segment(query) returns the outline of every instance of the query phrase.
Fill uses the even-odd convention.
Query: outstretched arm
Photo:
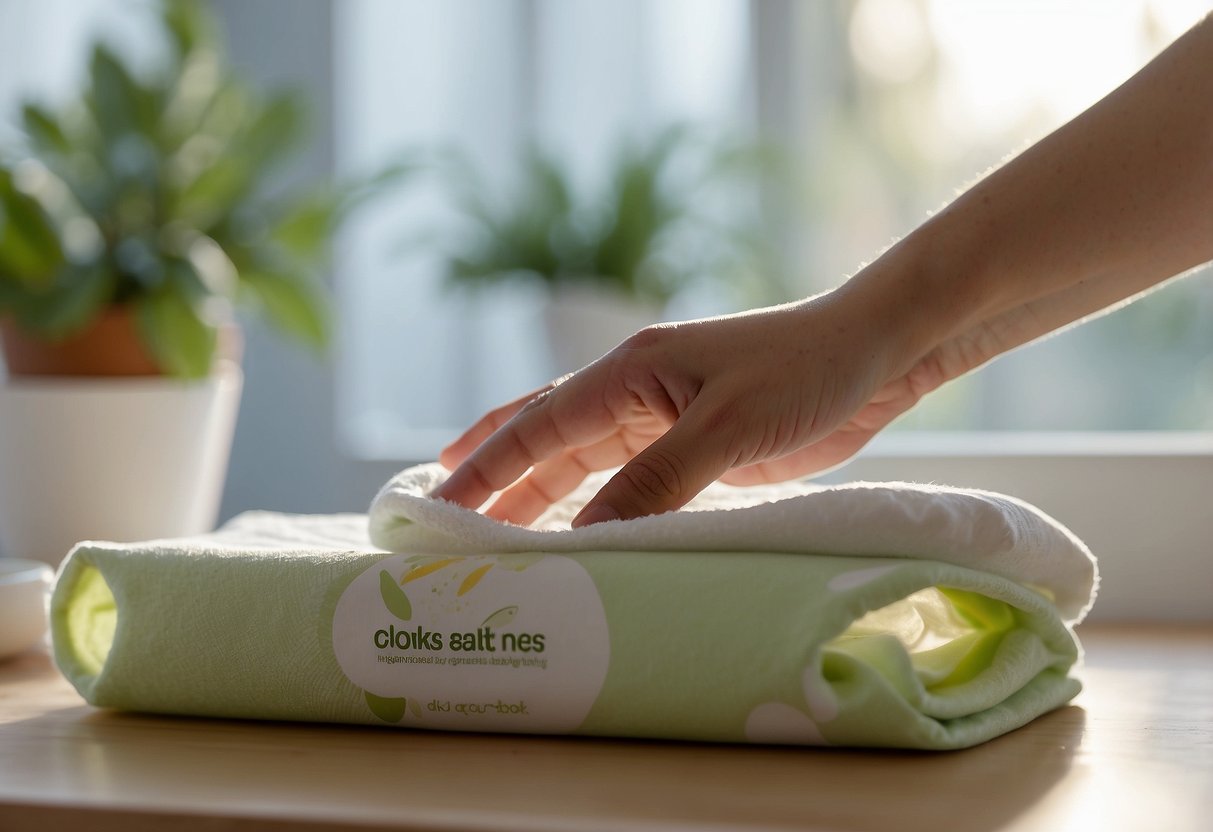
[[[589,471],[624,466],[586,507],[574,525],[677,509],[717,477],[738,483],[766,482],[809,474],[841,463],[928,392],[1016,346],[1110,307],[1213,257],[1213,19],[1207,17],[1112,94],[990,174],[836,290],[798,303],[713,319],[647,328],[578,374],[488,414],[442,453],[442,462],[456,470],[435,496],[478,508],[496,491],[505,491],[487,513],[526,524],[579,483]]]

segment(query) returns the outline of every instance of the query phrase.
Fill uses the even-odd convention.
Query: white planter
[[[195,534],[210,530],[217,518],[242,386],[242,372],[233,362],[219,362],[212,377],[194,383],[161,378],[97,379],[37,377],[8,378],[0,382],[0,554],[57,564],[76,542],[87,539],[130,541]]]
[[[544,310],[544,322],[554,377],[577,370],[600,357],[636,331],[660,320],[662,309],[658,304],[647,304],[589,284],[570,283],[562,285],[553,291]]]

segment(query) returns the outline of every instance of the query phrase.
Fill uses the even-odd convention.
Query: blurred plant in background
[[[595,287],[607,293],[660,307],[680,291],[693,284],[718,283],[744,306],[771,295],[773,266],[758,204],[764,187],[772,187],[782,159],[771,147],[751,141],[713,137],[686,124],[675,124],[641,141],[623,142],[608,167],[601,188],[580,193],[565,162],[539,146],[531,146],[520,157],[515,190],[494,197],[479,171],[462,154],[443,152],[437,164],[457,216],[456,225],[440,237],[450,283],[469,287],[524,275],[541,281],[554,293],[567,286]]]
[[[27,143],[0,157],[0,320],[33,338],[53,342],[83,331],[113,308],[131,313],[140,338],[164,373],[194,378],[208,373],[216,350],[216,332],[231,301],[255,308],[284,331],[319,349],[329,333],[322,276],[333,231],[351,207],[405,170],[402,166],[348,186],[274,195],[266,184],[304,132],[302,102],[291,92],[258,93],[226,68],[206,4],[188,0],[165,0],[161,10],[168,55],[157,72],[140,74],[103,42],[93,46],[86,85],[78,97],[57,111],[29,101],[20,112]]]

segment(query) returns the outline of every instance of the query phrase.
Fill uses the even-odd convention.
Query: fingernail
[[[608,521],[620,519],[620,513],[608,505],[601,504],[585,507],[572,521],[571,526],[576,528]]]
[[[447,495],[451,481],[449,477],[432,490],[431,490],[428,496],[431,498],[440,499],[447,499]]]

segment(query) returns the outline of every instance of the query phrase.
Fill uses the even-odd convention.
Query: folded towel
[[[407,470],[385,485],[366,516],[300,517],[250,512],[210,536],[132,545],[81,543],[64,564],[51,606],[56,661],[87,700],[97,706],[208,716],[329,721],[444,729],[948,749],[974,745],[1017,727],[1073,698],[1080,686],[1068,673],[1081,654],[1071,628],[1088,610],[1096,583],[1095,563],[1081,542],[1049,517],[1018,500],[985,492],[906,484],[787,485],[756,490],[714,486],[682,512],[573,530],[566,523],[598,482],[559,504],[534,529],[510,526],[427,496],[446,474],[432,464]]]

